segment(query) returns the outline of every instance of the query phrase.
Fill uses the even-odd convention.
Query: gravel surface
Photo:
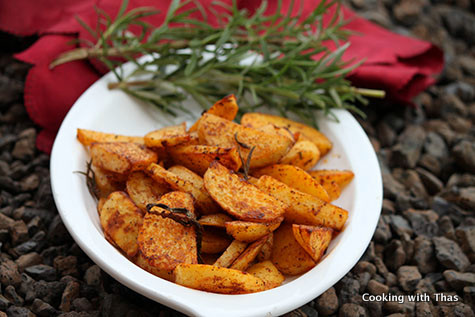
[[[442,316],[475,316],[475,131],[475,20],[473,0],[405,0],[397,1],[351,0],[346,2],[368,19],[399,33],[431,41],[445,50],[446,67],[437,85],[417,97],[415,109],[381,102],[372,104],[365,110],[369,118],[360,121],[378,154],[383,174],[384,198],[382,213],[372,241],[365,254],[351,272],[322,295],[286,316]],[[32,43],[34,38],[21,39],[0,33],[0,191],[0,316],[181,316],[181,314],[145,298],[112,279],[90,260],[71,239],[60,219],[52,199],[49,176],[49,156],[36,151],[35,144],[37,129],[28,117],[22,104],[24,79],[30,66],[14,61],[12,52],[20,51]],[[364,301],[368,295],[401,295],[406,301]],[[409,297],[417,294],[430,296],[424,301],[411,301]]]

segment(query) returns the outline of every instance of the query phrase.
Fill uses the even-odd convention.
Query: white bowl
[[[334,204],[349,210],[349,217],[344,229],[332,243],[322,261],[313,269],[298,277],[288,278],[282,286],[260,293],[241,295],[222,295],[190,289],[159,278],[141,269],[126,258],[104,238],[95,204],[86,186],[84,177],[73,171],[84,171],[88,155],[76,138],[76,128],[83,128],[132,135],[143,135],[151,130],[185,121],[191,122],[201,113],[201,109],[192,103],[188,104],[195,118],[182,114],[178,117],[169,116],[150,105],[141,103],[120,91],[109,91],[106,84],[115,80],[112,74],[107,74],[90,87],[74,104],[62,124],[55,141],[51,157],[51,182],[55,203],[65,225],[74,239],[84,252],[107,273],[123,284],[149,298],[189,315],[196,316],[277,316],[295,309],[317,297],[343,277],[359,260],[369,243],[376,227],[382,205],[382,185],[380,169],[373,149],[365,133],[350,113],[344,110],[334,111],[340,122],[322,118],[318,120],[320,128],[334,144],[333,150],[322,159],[317,168],[351,169],[355,174],[354,179]]]

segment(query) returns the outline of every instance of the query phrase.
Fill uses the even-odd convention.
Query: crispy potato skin
[[[176,283],[184,286],[205,291],[227,294],[241,294],[258,292],[265,290],[264,282],[251,274],[237,270],[209,265],[203,264],[181,264],[176,267],[174,271],[175,279]]]
[[[264,222],[270,222],[283,215],[285,211],[286,206],[271,196],[260,190],[253,185],[240,178],[240,176],[232,172],[222,165],[215,161],[210,166],[204,176],[205,188],[211,196],[223,209],[236,218],[247,221]]]
[[[263,246],[267,240],[267,236],[265,236],[254,242],[247,247],[244,252],[240,254],[238,258],[234,261],[230,267],[230,268],[239,270],[244,271],[247,269],[257,256],[261,250]]]
[[[280,160],[279,164],[285,164],[294,165],[303,169],[304,170],[309,170],[314,167],[320,158],[320,152],[317,146],[312,142],[306,139],[300,137],[298,140],[286,155]]]
[[[186,124],[184,121],[182,124],[174,126],[170,126],[157,130],[151,132],[145,135],[144,140],[146,147],[160,148],[174,146],[184,143],[190,142],[191,137],[186,131]]]
[[[239,141],[251,147],[255,147],[250,164],[250,168],[257,168],[276,163],[288,152],[293,145],[293,141],[286,136],[278,134],[270,134],[251,128],[245,127],[225,119],[209,114],[204,114],[199,123],[198,131],[200,142],[209,145],[213,145],[227,148],[239,146],[235,138],[236,134]],[[250,150],[244,147],[240,147],[243,157],[247,157]]]
[[[279,271],[275,265],[270,261],[264,261],[255,264],[248,269],[247,272],[263,280],[265,285],[266,289],[271,289],[280,286],[285,279],[285,278]]]
[[[293,233],[296,240],[303,248],[313,259],[317,263],[318,263],[331,242],[333,232],[334,231],[330,228],[302,225],[293,224],[292,227]]]
[[[146,212],[146,208],[147,204],[156,203],[160,198],[163,195],[170,191],[168,184],[164,182],[159,183],[150,178],[148,175],[141,171],[137,171],[130,174],[127,180],[126,185],[127,192],[136,205],[143,211]]]
[[[208,110],[204,113],[212,114],[227,120],[233,121],[239,109],[234,94],[231,94],[218,101]],[[199,118],[188,131],[191,132],[197,131],[199,124],[201,118]]]
[[[199,220],[199,223],[204,226],[210,226],[214,227],[225,228],[225,223],[233,220],[232,219],[232,218],[227,215],[223,213],[218,213],[220,214],[214,214],[206,215],[202,216]]]
[[[197,263],[197,256],[196,235],[194,227],[186,227],[168,218],[163,218],[159,214],[169,212],[159,207],[153,207],[150,212],[145,215],[137,240],[140,251],[141,261],[148,265],[141,265],[146,271],[149,266],[155,268],[150,273],[159,272],[160,276],[166,278],[172,276],[171,273],[178,264],[183,263]],[[181,192],[172,192],[163,195],[159,202],[173,208],[185,208],[194,213],[193,198],[189,194]]]
[[[185,146],[178,146],[169,149],[169,153],[175,164],[183,165],[194,172],[200,175],[204,175],[210,164],[215,160],[219,160],[219,162],[231,170],[238,171],[241,167],[241,161],[236,147],[226,148],[216,146],[202,145],[187,145]]]
[[[84,129],[77,129],[77,138],[81,144],[85,146],[89,146],[93,143],[119,142],[127,142],[131,143],[144,144],[144,138],[136,136],[127,136],[116,134],[107,133],[96,131]]]
[[[278,228],[280,224],[284,218],[279,216],[275,221],[268,223],[261,223],[242,221],[231,221],[225,223],[226,232],[237,240],[245,242],[252,242],[258,240],[258,239],[267,235]]]
[[[351,181],[354,177],[354,172],[347,170],[316,170],[308,173],[323,185],[328,183],[335,182],[342,189],[346,187]]]
[[[213,265],[215,266],[224,267],[229,267],[244,251],[247,247],[248,245],[247,243],[236,240],[234,240],[216,261]]]
[[[109,195],[107,199],[103,204],[100,210],[100,220],[105,236],[117,246],[130,258],[136,255],[138,250],[137,239],[138,233],[143,221],[142,219],[143,215],[140,210],[124,192],[114,192]]]
[[[304,193],[290,187],[283,183],[276,180],[269,176],[265,175],[260,177],[257,186],[264,191],[269,193],[276,198],[282,201],[289,206],[284,214],[285,221],[293,223],[329,227],[341,231],[348,217],[348,212],[341,208],[325,202],[317,197]]]
[[[317,146],[322,156],[329,152],[332,148],[332,144],[328,138],[324,134],[313,128],[304,124],[293,121],[289,119],[273,115],[260,113],[247,113],[242,116],[241,123],[243,126],[255,128],[259,126],[263,126],[270,123],[275,125],[279,127],[284,127],[289,129],[293,133],[299,133],[303,135]]]
[[[95,165],[108,171],[120,174],[126,174],[133,171],[144,170],[149,165],[156,162],[159,159],[156,153],[142,145],[134,143],[118,142],[110,142],[108,143],[93,143],[91,146],[91,157]]]

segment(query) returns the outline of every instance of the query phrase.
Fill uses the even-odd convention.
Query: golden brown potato
[[[162,128],[158,130],[153,131],[145,135],[144,140],[147,147],[159,148],[166,147],[175,146],[190,141],[191,137],[186,131],[186,124],[184,121],[182,124],[174,126],[170,126]]]
[[[339,185],[334,181],[330,181],[332,182],[320,182],[320,184],[324,187],[328,194],[330,198],[330,202],[331,201],[338,199],[341,193],[341,189]]]
[[[258,292],[265,290],[264,283],[262,280],[248,273],[237,270],[204,264],[181,264],[176,267],[174,273],[176,283],[188,287],[205,291],[227,294],[241,294]]]
[[[268,236],[267,240],[262,247],[260,252],[257,257],[257,259],[260,263],[261,262],[272,259],[271,258],[272,251],[273,245],[273,232],[271,232]]]
[[[197,256],[196,233],[194,227],[186,227],[169,218],[165,218],[159,215],[168,213],[170,212],[159,207],[153,207],[150,212],[144,218],[143,224],[140,230],[137,241],[140,251],[141,261],[149,265],[141,265],[146,271],[150,265],[153,269],[148,271],[163,278],[170,279],[172,275],[171,273],[178,264],[183,263],[197,263]],[[194,214],[193,199],[189,194],[181,192],[171,192],[162,196],[158,203],[166,205],[171,208],[185,208]]]
[[[312,142],[301,137],[298,140],[286,155],[280,160],[279,164],[285,164],[294,165],[303,169],[304,170],[308,170],[315,166],[320,158],[320,152],[317,146]]]
[[[231,217],[225,214],[221,213],[217,214],[213,214],[207,215],[202,216],[199,220],[199,223],[204,226],[210,226],[214,227],[225,228],[225,223],[229,221],[233,221]]]
[[[260,263],[255,264],[248,269],[247,272],[263,280],[265,285],[266,289],[271,289],[280,286],[285,279],[285,278],[279,271],[275,265],[270,261],[258,262]]]
[[[161,196],[170,191],[169,185],[165,182],[157,182],[150,178],[148,175],[141,171],[137,171],[130,174],[127,180],[126,186],[128,195],[140,209],[145,212],[147,211],[146,207],[148,203],[149,204],[157,203]]]
[[[197,206],[201,214],[209,214],[218,213],[220,210],[216,203],[211,198],[202,185],[202,180],[198,181],[198,175],[194,176],[189,176],[192,174],[187,174],[189,177],[187,181],[174,173],[166,170],[161,166],[157,164],[152,164],[145,170],[151,178],[158,182],[165,181],[174,190],[185,192],[191,194],[196,201]],[[190,182],[191,179],[194,183]],[[183,172],[183,169],[179,170]]]
[[[257,168],[276,163],[288,152],[293,145],[293,141],[288,137],[278,134],[270,134],[251,128],[245,127],[225,119],[209,114],[205,114],[201,119],[199,124],[198,131],[200,142],[209,145],[213,145],[228,148],[239,146],[236,140],[236,136],[240,143],[248,146],[249,148],[240,146],[240,150],[244,158],[247,158],[251,147],[255,147],[250,163],[250,168]]]
[[[348,217],[348,212],[341,208],[325,202],[317,197],[304,193],[290,187],[283,183],[269,176],[265,175],[259,178],[257,186],[262,190],[280,200],[289,206],[286,210],[284,217],[285,221],[293,223],[329,227],[341,231]]]
[[[212,114],[227,120],[233,121],[239,109],[236,100],[235,95],[231,94],[218,101],[208,110],[204,113]],[[191,132],[197,131],[199,125],[200,119],[198,119],[188,131]]]
[[[100,198],[105,198],[109,196],[113,192],[118,191],[122,191],[124,188],[124,183],[125,179],[123,175],[113,173],[96,166],[93,166],[95,184]]]
[[[333,232],[334,231],[330,228],[302,225],[293,224],[292,227],[294,236],[296,240],[313,259],[317,263],[318,263],[331,242]]]
[[[108,143],[93,143],[91,146],[91,158],[95,165],[108,171],[120,174],[126,174],[133,171],[144,170],[149,164],[157,162],[158,158],[157,154],[151,150],[147,149],[144,145],[134,143],[118,142],[110,142]]]
[[[77,129],[77,139],[85,146],[89,146],[93,143],[123,142],[144,144],[144,138],[136,136],[127,136],[116,134],[107,133],[96,131],[84,129]]]
[[[101,213],[101,211],[105,202],[106,202],[107,198],[103,197],[102,197],[98,199],[97,209],[99,217],[100,217]]]
[[[312,176],[302,169],[298,167],[290,165],[279,164],[275,164],[252,172],[253,176],[259,177],[263,175],[268,175],[285,184],[302,192],[312,195],[321,199],[326,202],[330,201],[329,195],[326,191]]]
[[[248,244],[240,241],[234,240],[216,261],[213,265],[223,267],[229,267],[244,251],[247,248]]]
[[[206,189],[211,196],[223,209],[236,218],[247,221],[264,222],[271,222],[284,214],[285,208],[284,204],[241,178],[240,176],[232,172],[222,165],[215,161],[210,166],[204,176],[204,180]]]
[[[174,278],[173,271],[170,272],[168,269],[163,269],[159,267],[155,267],[151,265],[146,257],[142,254],[140,250],[139,250],[136,257],[135,256],[134,262],[135,264],[148,272],[154,275],[159,277],[173,282]]]
[[[129,257],[135,256],[138,250],[137,239],[138,233],[142,223],[143,214],[140,210],[124,192],[114,192],[108,196],[101,209],[100,216],[100,221],[106,238],[115,245],[117,246]]]
[[[257,128],[255,127],[263,126],[269,124],[273,124],[278,127],[284,127],[289,129],[293,133],[300,133],[315,144],[318,148],[322,157],[332,149],[332,144],[328,138],[324,134],[313,128],[304,124],[293,121],[289,119],[273,115],[260,113],[247,113],[242,116],[241,123],[243,126]]]
[[[203,176],[212,161],[217,160],[222,164],[231,170],[238,171],[241,166],[241,161],[236,147],[228,148],[224,148],[216,146],[202,145],[188,145],[184,146],[178,146],[169,149],[169,153],[175,164],[183,165],[194,172]]]
[[[279,271],[286,275],[298,275],[306,272],[315,266],[315,263],[312,258],[301,246],[297,241],[294,236],[291,224],[283,223],[274,233],[274,238],[272,254],[272,263],[277,267]]]
[[[354,172],[347,170],[316,170],[308,173],[323,185],[329,183],[334,182],[342,189],[346,187],[351,181],[354,177]]]
[[[230,267],[230,268],[239,270],[244,271],[248,268],[260,252],[268,237],[266,236],[265,236],[254,242],[247,247],[244,252],[240,254],[238,258],[234,261]]]
[[[231,221],[225,223],[226,232],[237,240],[245,242],[251,242],[255,241],[260,238],[267,235],[278,228],[280,224],[283,220],[283,217],[280,217],[272,222],[266,223],[260,223],[244,221]]]
[[[225,234],[220,230],[213,230],[213,228],[208,227],[204,229],[202,236],[201,252],[203,253],[214,254],[222,252],[230,245],[231,239]]]

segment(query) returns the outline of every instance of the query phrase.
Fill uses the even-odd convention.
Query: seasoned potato
[[[181,264],[176,267],[174,271],[175,279],[176,283],[184,286],[205,291],[227,294],[241,294],[258,292],[265,290],[264,283],[262,280],[248,273],[237,270],[204,264]]]
[[[199,223],[204,226],[210,226],[214,227],[225,228],[225,223],[233,220],[232,219],[232,218],[225,214],[220,213],[218,214],[214,214],[206,215],[202,216],[199,220]]]
[[[231,239],[223,232],[219,230],[214,230],[208,227],[203,231],[202,237],[201,252],[205,253],[214,254],[222,252],[230,245]]]
[[[329,196],[325,189],[309,174],[305,171],[298,167],[290,165],[279,164],[275,164],[252,172],[253,176],[259,177],[263,175],[268,175],[285,184],[302,192],[312,195],[321,199],[325,201],[325,202],[329,202],[330,200]]]
[[[157,162],[158,158],[156,153],[148,149],[143,145],[134,143],[118,142],[111,142],[107,143],[93,143],[91,146],[91,158],[95,165],[108,171],[120,174],[125,174],[134,171],[145,169],[149,164]]]
[[[165,182],[157,182],[152,179],[142,171],[138,171],[130,174],[127,180],[126,186],[127,192],[136,205],[143,211],[146,212],[146,208],[147,204],[157,203],[161,196],[170,191],[169,185]]]
[[[260,263],[255,264],[248,269],[247,272],[263,280],[265,285],[266,289],[271,289],[280,286],[285,279],[285,278],[279,271],[275,265],[270,261],[258,262]]]
[[[106,202],[107,198],[103,197],[102,197],[98,199],[97,209],[99,217],[100,217],[101,213],[101,211],[105,202]]]
[[[236,100],[235,95],[231,94],[218,101],[208,110],[204,113],[212,114],[227,120],[233,121],[239,109]],[[200,119],[198,119],[188,131],[191,132],[197,131],[199,125]]]
[[[271,258],[272,251],[273,245],[273,232],[271,232],[268,236],[267,240],[263,245],[260,252],[257,257],[257,260],[260,262],[268,260]]]
[[[225,225],[227,233],[232,236],[237,240],[245,242],[252,242],[270,233],[279,227],[280,223],[283,221],[283,217],[280,217],[272,222],[266,223],[261,223],[242,221],[234,221],[226,222]]]
[[[206,189],[213,198],[223,209],[236,218],[247,221],[264,222],[271,222],[284,214],[285,208],[284,204],[241,178],[240,176],[232,172],[222,165],[215,161],[210,166],[204,176],[204,181]]]
[[[294,165],[303,169],[304,170],[308,170],[312,168],[317,163],[320,158],[320,152],[317,146],[312,142],[301,137],[298,140],[286,155],[280,160],[279,164],[285,164]]]
[[[262,190],[269,193],[276,198],[282,201],[289,206],[286,211],[284,216],[286,221],[293,223],[329,227],[341,231],[348,217],[348,212],[341,208],[325,202],[317,197],[304,193],[290,187],[285,184],[280,182],[269,176],[265,175],[259,178],[257,186]]]
[[[216,261],[213,265],[223,267],[229,267],[244,251],[247,247],[248,245],[247,243],[236,240],[234,240]]]
[[[342,189],[346,187],[351,181],[354,177],[354,172],[347,170],[317,170],[309,172],[311,176],[315,178],[319,182],[323,185],[328,183],[335,182]]]
[[[296,275],[304,273],[313,268],[316,264],[312,258],[297,241],[294,236],[291,224],[283,223],[274,233],[274,237],[272,254],[271,259],[272,263],[277,267],[279,271],[286,275]]]
[[[144,138],[136,136],[127,136],[116,134],[107,133],[90,130],[84,129],[77,129],[77,139],[85,146],[89,146],[93,143],[123,142],[144,144]]]
[[[169,218],[165,218],[159,215],[168,213],[170,212],[159,207],[153,207],[150,212],[144,218],[143,224],[140,230],[137,241],[140,251],[141,261],[147,263],[147,265],[142,265],[143,268],[163,278],[171,279],[174,268],[181,263],[197,263],[197,256],[196,233],[194,227],[186,227]],[[171,208],[185,208],[194,214],[193,199],[189,194],[181,192],[171,192],[162,196],[159,202],[166,205]],[[149,266],[153,267],[153,271],[149,269]]]
[[[332,182],[320,182],[320,184],[324,187],[330,198],[330,202],[331,201],[338,199],[341,193],[341,189],[339,185],[334,181],[330,181]]]
[[[241,166],[241,161],[236,147],[226,148],[216,146],[204,145],[187,145],[185,146],[178,146],[169,149],[169,153],[175,164],[179,164],[184,166],[196,173],[200,175],[204,174],[212,161],[217,160],[226,167],[237,172]]]
[[[245,127],[225,119],[209,114],[205,114],[201,119],[199,124],[198,131],[200,142],[204,143],[208,145],[212,145],[229,148],[239,146],[236,141],[236,137],[241,144],[245,144],[249,147],[255,147],[250,164],[250,168],[257,168],[276,163],[288,152],[293,145],[293,141],[288,137],[278,134],[270,134],[251,128]],[[243,157],[247,158],[250,149],[240,146]]]
[[[313,259],[317,263],[319,262],[325,251],[328,247],[331,241],[333,233],[333,230],[329,228],[312,226],[292,224],[293,233],[296,240]]]
[[[332,144],[328,138],[324,134],[313,128],[304,124],[293,121],[289,119],[273,115],[260,113],[247,113],[242,116],[241,123],[243,126],[256,128],[257,127],[266,125],[270,123],[275,125],[275,126],[288,128],[292,133],[300,133],[315,144],[318,148],[322,156],[329,152],[332,147]]]
[[[99,167],[93,166],[95,184],[100,198],[102,197],[105,198],[109,196],[113,192],[118,191],[122,191],[124,188],[124,182],[125,178],[122,175],[109,172]]]
[[[240,254],[238,258],[234,261],[230,267],[230,268],[245,271],[251,264],[257,256],[261,250],[263,245],[264,245],[267,240],[267,236],[265,236],[254,242],[247,247],[244,252]]]
[[[203,214],[211,214],[219,212],[219,208],[215,202],[211,198],[202,185],[202,180],[198,181],[198,175],[194,174],[196,176],[189,176],[192,174],[188,174],[189,177],[187,181],[176,174],[166,170],[161,166],[157,164],[152,164],[145,170],[155,181],[160,182],[164,181],[168,183],[170,187],[174,190],[185,192],[191,194],[195,198],[198,209]],[[190,182],[190,180],[195,181],[195,183]]]
[[[143,214],[140,210],[124,192],[114,192],[108,196],[101,209],[100,214],[100,221],[106,238],[121,249],[129,258],[135,256],[138,250],[137,239],[138,233],[142,223]]]
[[[186,131],[186,124],[185,122],[179,125],[162,128],[158,130],[153,131],[145,135],[144,139],[146,147],[152,147],[157,148],[168,147],[177,145],[188,142],[191,137]]]

